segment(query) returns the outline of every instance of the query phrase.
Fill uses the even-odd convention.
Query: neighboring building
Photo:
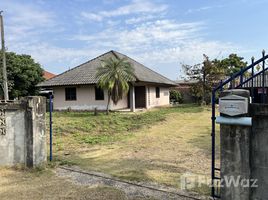
[[[191,92],[191,88],[193,85],[198,83],[198,80],[179,80],[175,81],[177,84],[177,86],[173,88],[178,91],[182,94],[183,98],[183,103],[195,103],[196,100],[195,99],[192,95]]]
[[[56,76],[55,74],[49,72],[44,70],[43,72],[43,76],[45,79],[46,80],[47,80]]]
[[[263,75],[262,73],[260,74],[254,78],[253,77],[253,81],[251,80],[246,83],[242,86],[243,89],[247,89],[251,92],[253,92],[253,94],[251,94],[251,96],[253,99],[254,103],[261,103],[262,101],[262,95],[264,95],[265,99],[265,103],[268,103],[267,93],[268,87],[268,74],[265,74],[264,81],[264,92],[262,87],[263,81]],[[248,78],[244,78],[245,81]]]
[[[49,97],[53,92],[54,91],[50,88],[43,88],[39,91],[39,95],[44,96],[47,98],[49,98]],[[45,70],[43,72],[43,78],[46,80],[48,80],[56,76],[56,75]]]
[[[133,111],[137,108],[150,108],[158,106],[165,106],[169,105],[169,88],[174,87],[176,83],[150,69],[130,58],[122,54],[115,51],[110,51],[89,61],[63,73],[38,85],[43,88],[52,88],[54,96],[54,110],[65,110],[69,109],[76,110],[93,110],[96,108],[99,110],[105,110],[107,105],[107,91],[103,91],[96,86],[97,81],[96,74],[96,70],[101,64],[101,60],[106,59],[110,57],[125,58],[131,63],[135,71],[136,81],[129,85],[131,85],[129,93],[115,105],[112,101],[110,105],[110,110],[124,109],[129,108]]]

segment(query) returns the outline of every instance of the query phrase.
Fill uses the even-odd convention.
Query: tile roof
[[[175,82],[178,84],[191,84],[189,85],[194,84],[200,82],[197,80],[191,79],[193,80],[176,80]]]
[[[163,76],[156,72],[148,68],[129,57],[118,52],[112,50],[97,57],[76,67],[69,70],[37,85],[40,87],[51,87],[56,86],[75,85],[90,84],[94,84],[98,82],[97,78],[95,76],[96,70],[100,65],[102,60],[111,57],[117,57],[121,58],[125,57],[132,65],[135,71],[136,81],[155,83],[170,85],[176,85],[176,83]]]
[[[56,76],[55,74],[49,72],[44,70],[43,72],[43,76],[45,79],[46,80],[47,80]]]

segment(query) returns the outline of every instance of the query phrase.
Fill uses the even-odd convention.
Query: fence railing
[[[212,123],[211,135],[212,139],[212,143],[211,176],[212,181],[211,194],[212,199],[220,199],[220,190],[219,186],[220,178],[219,171],[220,173],[220,167],[216,167],[216,148],[215,143],[216,139],[215,128],[215,122],[216,118],[215,114],[216,112],[215,108],[216,102],[216,96],[217,92],[224,91],[222,90],[229,89],[246,88],[250,90],[251,100],[253,103],[256,101],[254,92],[257,87],[260,90],[261,98],[259,103],[266,103],[266,97],[267,93],[266,88],[268,87],[266,82],[268,77],[267,77],[265,72],[268,70],[268,66],[266,69],[266,63],[264,62],[268,59],[268,55],[265,55],[265,51],[262,51],[262,57],[258,60],[254,61],[254,58],[252,58],[252,63],[248,66],[244,68],[240,71],[236,73],[226,80],[219,83],[212,91],[212,115],[211,119]],[[257,70],[256,67],[261,65],[261,68]]]

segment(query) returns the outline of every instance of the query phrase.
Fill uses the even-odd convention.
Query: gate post
[[[220,125],[221,153],[221,178],[223,187],[221,187],[221,200],[248,200],[249,198],[250,188],[246,185],[248,180],[250,180],[250,145],[250,139],[251,129],[249,126],[233,125]]]
[[[249,200],[250,193],[250,189],[248,185],[248,181],[250,180],[250,146],[251,124],[251,118],[247,117],[248,113],[249,97],[249,91],[243,90],[228,90],[221,93],[219,103],[219,108],[221,116],[217,117],[216,122],[220,124],[220,143],[221,151],[220,149],[221,161],[221,200]]]
[[[251,104],[250,108],[253,121],[251,141],[251,177],[256,184],[252,185],[251,190],[251,199],[267,199],[268,197],[268,147],[267,143],[268,139],[268,104]]]
[[[25,118],[26,136],[26,166],[29,167],[35,167],[43,164],[46,163],[47,159],[46,138],[46,133],[45,135],[46,127],[45,123],[46,107],[46,102],[45,97],[36,96],[32,96],[30,97],[26,97],[25,96],[24,101],[26,104]]]

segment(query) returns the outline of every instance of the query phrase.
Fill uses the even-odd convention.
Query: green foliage
[[[7,52],[6,55],[8,85],[9,89],[9,93],[10,99],[13,99],[19,97],[32,95],[36,95],[38,92],[38,88],[35,88],[37,84],[44,80],[43,77],[43,70],[40,65],[41,64],[36,63],[29,55],[19,55],[12,52]],[[1,69],[0,72],[1,80],[3,80],[2,75],[2,71]],[[2,70],[2,59],[0,59],[0,64]],[[1,89],[1,95],[3,95],[3,91]]]
[[[166,120],[166,115],[170,113],[186,113],[190,112],[193,113],[200,112],[204,109],[196,105],[186,104],[188,105],[180,105],[176,107],[168,108],[162,108],[154,111],[150,111],[142,113],[133,113],[129,114],[125,113],[113,112],[108,115],[100,112],[98,116],[94,116],[94,113],[88,112],[56,112],[52,114],[54,119],[53,124],[53,134],[58,135],[71,135],[74,139],[80,143],[95,144],[111,142],[119,140],[128,136],[130,132],[136,131],[144,127],[149,127],[153,125],[158,122]],[[60,145],[56,145],[57,148],[61,149]]]
[[[198,83],[194,84],[191,88],[191,92],[193,97],[195,98],[197,102],[202,103],[209,104],[210,102],[210,94],[213,86],[215,86],[219,81],[225,77],[225,73],[224,69],[223,69],[216,64],[218,62],[217,60],[211,61],[206,55],[202,55],[204,56],[204,60],[202,63],[191,66],[192,65],[183,65],[184,70],[188,78],[192,79],[193,80],[198,80]]]
[[[243,68],[247,66],[247,62],[243,61],[244,58],[242,57],[240,57],[236,54],[231,54],[228,56],[229,57],[219,61],[215,60],[218,67],[223,68],[225,70],[225,74],[228,76],[230,76],[238,72]]]
[[[170,93],[170,101],[173,102],[178,103],[182,103],[183,101],[183,97],[181,93],[179,91],[175,90],[171,90]]]
[[[200,87],[200,84],[196,83],[198,84],[193,84],[190,89],[190,92],[193,97],[195,101],[195,102],[200,103],[202,102],[203,92],[202,87]]]
[[[97,68],[97,71],[96,76],[98,79],[98,86],[104,90],[108,90],[108,97],[107,114],[109,109],[110,97],[114,103],[117,104],[119,100],[123,98],[123,96],[127,94],[129,90],[129,82],[135,80],[134,69],[130,63],[124,58],[121,59],[116,57],[117,58],[110,57],[110,58],[103,60],[102,61],[101,66]]]
[[[209,56],[203,55],[205,60],[201,63],[194,65],[182,65],[186,75],[186,78],[194,80],[198,80],[198,83],[192,85],[191,90],[191,95],[195,98],[197,102],[209,104],[211,100],[211,92],[213,87],[217,85],[220,81],[225,79],[230,76],[239,71],[243,68],[246,67],[247,63],[243,61],[244,57],[240,57],[235,54],[230,54],[227,58],[220,60],[217,59],[211,60],[207,57]]]

